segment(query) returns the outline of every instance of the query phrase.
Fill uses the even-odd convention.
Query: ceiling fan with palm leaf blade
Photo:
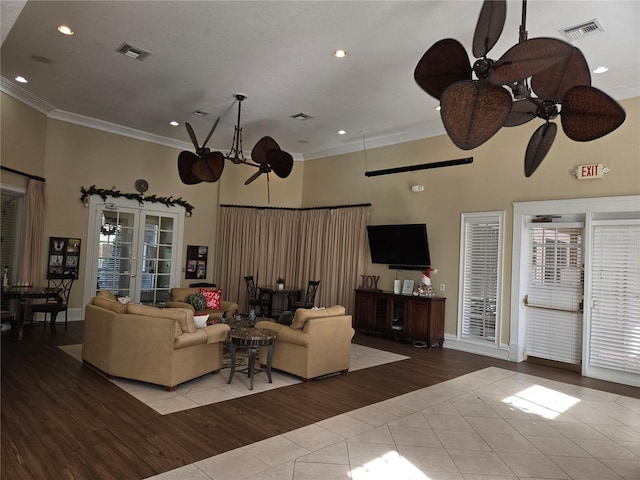
[[[435,43],[421,58],[414,71],[414,79],[421,88],[441,101],[441,115],[446,131],[455,145],[468,151],[487,141],[503,126],[518,126],[537,117],[545,119],[545,124],[538,128],[530,140],[525,158],[525,176],[530,176],[547,154],[555,138],[557,127],[551,120],[560,114],[564,131],[569,138],[580,141],[589,141],[608,134],[624,122],[625,112],[610,96],[590,86],[590,75],[586,61],[580,50],[563,41],[551,38],[527,39],[526,24],[526,0],[523,0],[519,42],[510,49],[497,62],[486,57],[501,35],[506,17],[506,0],[484,0],[473,37],[473,54],[478,59],[471,68],[465,49],[456,39],[446,39]]]
[[[196,137],[190,124],[186,122],[186,127],[190,137],[196,149],[195,153],[183,151],[178,158],[178,169],[181,180],[186,184],[194,184],[202,181],[215,182],[220,178],[224,167],[224,159],[228,160],[235,164],[244,164],[257,167],[258,171],[246,181],[244,185],[249,185],[261,175],[266,173],[268,191],[269,193],[269,173],[273,171],[279,178],[286,178],[290,175],[293,165],[293,158],[291,154],[282,150],[274,139],[268,136],[262,137],[253,148],[251,154],[251,161],[245,158],[242,147],[242,129],[240,125],[241,113],[241,104],[247,98],[246,94],[235,92],[234,96],[238,102],[238,110],[237,123],[234,129],[234,136],[231,149],[227,155],[217,152],[212,152],[206,148],[206,144],[215,130],[220,118],[217,119],[202,146],[198,146]]]

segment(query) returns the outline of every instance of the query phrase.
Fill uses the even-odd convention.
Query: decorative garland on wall
[[[168,197],[159,197],[155,195],[146,196],[138,193],[123,193],[118,190],[112,189],[98,189],[93,185],[87,189],[81,187],[82,196],[79,199],[88,207],[88,197],[91,195],[98,195],[104,200],[106,200],[108,196],[115,198],[121,197],[132,200],[137,200],[141,206],[145,202],[156,203],[160,203],[170,207],[177,205],[184,207],[186,210],[186,216],[191,217],[195,206],[193,206],[181,198],[175,199],[172,196]]]

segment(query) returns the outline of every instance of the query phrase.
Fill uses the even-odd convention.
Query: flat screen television
[[[422,270],[426,267],[431,265],[426,224],[399,224],[395,225],[371,225],[367,226],[369,244],[372,263],[389,265],[389,268],[408,270]]]

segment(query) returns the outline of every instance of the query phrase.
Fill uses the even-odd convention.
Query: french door
[[[106,289],[121,297],[128,297],[137,303],[154,304],[167,301],[171,287],[180,284],[180,262],[182,246],[182,231],[184,220],[184,211],[169,211],[163,206],[159,208],[139,204],[134,201],[116,199],[112,202],[102,202],[98,201],[90,203],[90,218],[88,235],[87,272],[85,283],[85,304],[99,290]]]

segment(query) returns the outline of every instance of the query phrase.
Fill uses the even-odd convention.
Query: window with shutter
[[[526,353],[528,357],[536,357],[571,364],[580,365],[582,356],[583,288],[583,224],[541,225],[534,224],[529,227],[529,261],[528,284],[525,298],[526,312]]]
[[[459,314],[458,331],[460,340],[477,341],[498,344],[499,340],[500,299],[502,266],[502,255],[504,212],[492,212],[488,213],[462,213],[461,238],[461,258]]]
[[[18,277],[18,270],[21,252],[22,216],[24,197],[24,192],[16,192],[9,190],[3,189],[0,193],[0,199],[2,207],[1,212],[0,271],[4,271],[4,267],[8,267],[9,282],[16,281]]]
[[[593,236],[592,247],[593,255],[591,281],[591,308],[588,362],[591,376],[619,381],[616,375],[623,374],[630,376],[640,374],[640,221],[636,220],[593,221]],[[595,370],[605,370],[604,374]],[[637,376],[635,380],[637,386]]]

